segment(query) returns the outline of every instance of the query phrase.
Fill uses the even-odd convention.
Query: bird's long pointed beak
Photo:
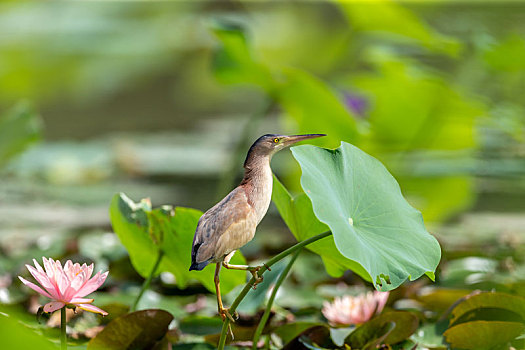
[[[296,143],[302,141],[315,138],[326,136],[326,134],[306,134],[302,135],[294,135],[286,136],[284,143],[288,146]]]

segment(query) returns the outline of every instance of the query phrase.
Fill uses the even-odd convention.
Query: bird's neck
[[[246,163],[244,177],[241,183],[245,190],[250,205],[254,208],[257,215],[257,222],[260,222],[266,213],[270,204],[271,200],[273,181],[272,172],[270,166],[271,156],[265,156],[252,159]]]

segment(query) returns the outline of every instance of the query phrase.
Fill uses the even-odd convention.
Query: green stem
[[[66,350],[67,348],[67,344],[66,325],[66,306],[65,306],[61,308],[61,331],[60,335],[61,347],[62,350]]]
[[[163,257],[164,253],[162,249],[159,249],[157,259],[149,275],[145,281],[144,282],[141,289],[130,310],[130,312],[134,312],[136,309],[138,304],[144,293],[149,287],[157,269]]]
[[[274,301],[278,290],[283,282],[287,276],[291,268],[302,249],[298,249],[293,255],[289,262],[285,268],[280,275],[273,289],[267,304],[264,314],[263,314],[256,330],[254,334],[253,341],[252,349],[257,350],[257,344],[262,333],[264,329],[270,315],[272,307]]]
[[[330,231],[326,231],[326,232],[319,234],[308,239],[300,242],[280,253],[272,258],[259,270],[258,275],[261,276],[267,269],[267,267],[270,267],[287,256],[293,253],[307,245],[312,243],[316,241],[329,236],[332,234]],[[255,278],[252,277],[242,290],[234,301],[229,309],[229,313],[233,314],[238,306],[253,286],[255,283]],[[230,321],[227,317],[223,322],[220,339],[218,346],[218,350],[223,350],[225,345],[227,333],[229,327]]]

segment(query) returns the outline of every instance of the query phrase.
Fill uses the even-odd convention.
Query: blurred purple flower
[[[347,108],[354,114],[358,116],[364,116],[364,115],[367,110],[369,106],[369,103],[367,99],[362,96],[357,95],[353,93],[348,92],[344,92],[344,102]]]

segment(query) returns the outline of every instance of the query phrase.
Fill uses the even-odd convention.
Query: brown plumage
[[[207,264],[212,263],[222,262],[225,256],[249,242],[254,237],[257,220],[254,208],[250,205],[245,185],[240,185],[231,192],[222,200],[204,214],[199,220],[193,243],[192,258],[192,265],[190,269],[202,270]]]
[[[220,295],[219,280],[219,273],[221,265],[228,269],[248,270],[259,282],[263,279],[257,276],[257,271],[261,268],[241,265],[230,265],[229,260],[235,251],[253,239],[257,226],[267,212],[271,200],[273,180],[270,162],[272,157],[276,152],[302,140],[325,136],[321,134],[295,135],[291,136],[268,134],[257,139],[249,150],[244,165],[245,170],[244,177],[240,185],[233,190],[222,200],[203,214],[198,223],[194,237],[192,249],[192,263],[189,270],[201,270],[211,263],[216,263],[215,281],[220,317],[228,317],[233,321],[227,310],[223,307]]]

